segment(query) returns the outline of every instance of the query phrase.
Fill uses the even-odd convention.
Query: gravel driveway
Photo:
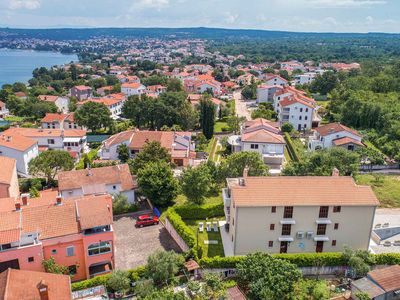
[[[115,259],[116,269],[131,269],[146,263],[148,256],[158,250],[174,250],[180,253],[180,249],[178,246],[172,239],[162,224],[144,227],[142,228],[136,228],[135,225],[136,219],[131,217],[121,217],[114,221],[114,226],[113,224],[116,239],[115,246]]]

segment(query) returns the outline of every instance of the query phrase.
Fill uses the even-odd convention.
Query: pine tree
[[[206,96],[201,99],[200,104],[200,124],[204,135],[207,139],[211,139],[212,138],[214,134],[215,114],[216,114],[215,107],[209,96]]]

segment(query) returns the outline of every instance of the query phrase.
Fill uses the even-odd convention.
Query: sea
[[[72,61],[77,62],[78,58],[76,54],[64,54],[55,52],[23,50],[5,49],[0,49],[0,87],[6,83],[11,84],[18,82],[27,83],[32,77],[32,71],[38,67],[51,67],[55,65],[60,65],[68,63]]]

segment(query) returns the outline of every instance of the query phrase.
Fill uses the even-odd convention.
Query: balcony
[[[230,218],[230,214],[231,200],[229,190],[228,188],[224,188],[223,190],[222,188],[222,195],[224,203],[224,211],[226,219],[226,222],[229,223]]]
[[[90,235],[97,234],[101,233],[108,232],[112,231],[112,229],[111,225],[107,225],[105,226],[100,226],[98,227],[85,229],[83,232],[84,235]]]
[[[332,224],[332,221],[330,219],[324,218],[320,218],[316,220],[316,224],[323,224],[327,225]]]
[[[294,219],[282,219],[281,221],[280,219],[280,224],[285,225],[295,225],[296,223]]]
[[[314,239],[314,241],[318,242],[319,241],[325,242],[329,241],[329,237],[325,236],[315,236]]]

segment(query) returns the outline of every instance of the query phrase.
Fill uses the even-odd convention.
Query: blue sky
[[[198,27],[245,28],[296,31],[347,32],[400,32],[400,0],[0,0],[0,26],[37,28],[58,27]]]

